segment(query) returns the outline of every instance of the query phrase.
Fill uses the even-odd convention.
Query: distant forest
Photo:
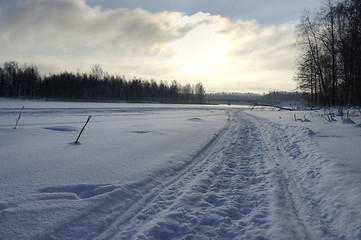
[[[259,102],[259,103],[263,102],[264,103],[266,102],[275,103],[287,101],[302,102],[307,102],[309,98],[309,94],[301,92],[295,92],[275,91],[271,91],[263,94],[247,93],[217,93],[207,94],[206,97],[208,101],[212,102],[212,101],[216,102],[223,101],[246,102],[244,103],[250,102],[254,103]]]
[[[361,105],[361,0],[344,0],[340,1],[326,0],[320,8],[313,12],[307,12],[301,17],[301,21],[297,28],[298,39],[297,44],[300,54],[298,60],[296,78],[299,89],[303,90],[309,93],[311,102],[318,105]]]
[[[174,81],[170,84],[162,82],[158,83],[153,80],[149,81],[140,79],[135,77],[131,80],[127,81],[124,77],[110,75],[104,72],[99,65],[94,65],[89,74],[85,73],[74,73],[64,72],[57,74],[51,74],[47,76],[41,76],[37,67],[33,65],[19,67],[18,63],[12,61],[6,62],[0,68],[0,97],[33,98],[43,98],[57,100],[65,99],[63,100],[114,101],[145,102],[178,103],[205,103],[205,91],[201,82],[194,86],[189,84],[183,86]]]

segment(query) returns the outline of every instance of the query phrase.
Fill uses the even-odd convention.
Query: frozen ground
[[[361,141],[360,112],[355,110],[349,120],[343,120],[338,116],[330,123],[324,120],[324,111],[275,111],[225,107],[173,105],[71,103],[27,101],[0,99],[0,239],[361,239],[361,160],[360,145]],[[88,115],[93,115],[80,140],[80,145],[73,144]],[[17,129],[12,129],[21,106],[25,106]]]

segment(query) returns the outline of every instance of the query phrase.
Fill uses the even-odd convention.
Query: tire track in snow
[[[186,165],[164,171],[147,178],[141,182],[120,187],[94,200],[95,204],[84,210],[82,214],[37,237],[37,239],[65,239],[70,236],[80,239],[211,239],[298,239],[317,239],[320,234],[309,225],[316,222],[311,221],[304,216],[312,213],[301,203],[306,200],[303,195],[297,191],[298,187],[296,181],[292,179],[291,173],[277,162],[289,158],[284,149],[283,142],[272,139],[265,138],[264,133],[269,128],[257,123],[258,120],[245,115],[241,110],[231,110],[229,122],[225,128]],[[298,151],[297,146],[290,150]],[[302,214],[304,210],[309,211]]]
[[[113,238],[118,239],[163,239],[182,238],[207,239],[211,238],[234,239],[239,238],[248,239],[266,236],[270,225],[268,219],[267,185],[266,176],[271,172],[266,167],[258,151],[254,151],[253,143],[258,140],[249,121],[242,120],[241,116],[233,116],[229,128],[204,156],[198,156],[202,164],[191,169],[186,175],[182,176],[162,191],[138,213],[134,213],[133,219],[126,225],[112,228],[112,235],[103,234],[99,239]],[[117,233],[113,229],[120,229]]]
[[[291,140],[273,132],[274,126],[268,125],[259,119],[253,119],[240,112],[234,113],[229,129],[213,147],[207,155],[202,157],[205,163],[202,170],[192,169],[192,179],[180,178],[181,184],[172,185],[158,196],[137,215],[136,220],[114,235],[118,239],[207,239],[211,238],[222,239],[333,239],[337,236],[324,220],[317,208],[317,204],[311,207],[315,200],[308,191],[297,184],[297,178],[291,175],[298,169],[289,169],[281,164],[301,156],[301,149]],[[264,132],[268,133],[272,138],[266,138]],[[283,132],[279,127],[275,130]],[[177,195],[173,194],[177,190]]]

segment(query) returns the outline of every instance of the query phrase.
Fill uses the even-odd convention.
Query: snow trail
[[[292,180],[273,159],[284,158],[278,149],[274,150],[269,148],[270,141],[262,137],[258,127],[243,112],[233,111],[226,127],[201,151],[191,160],[187,166],[181,166],[177,169],[169,169],[134,185],[122,186],[108,194],[96,205],[79,216],[38,237],[40,239],[54,238],[59,239],[64,239],[68,236],[84,239],[90,238],[101,239],[170,239],[174,238],[197,239],[270,239],[274,237],[281,239],[311,239],[315,233],[310,230],[299,211],[296,205],[293,194],[295,193]],[[88,232],[90,225],[93,232]]]
[[[228,122],[211,140],[190,159],[177,165],[169,165],[158,171],[146,176],[140,181],[123,185],[111,184],[87,184],[47,187],[39,189],[39,195],[34,196],[34,202],[51,199],[60,203],[53,212],[59,213],[68,207],[75,209],[48,229],[42,229],[34,236],[28,236],[32,239],[198,239],[361,239],[361,213],[359,209],[361,196],[359,191],[360,176],[340,183],[344,176],[339,167],[323,157],[312,139],[313,133],[307,128],[281,125],[249,114],[240,109],[228,109]],[[0,217],[6,220],[12,216],[10,211],[1,211],[8,207],[0,205]],[[187,120],[199,122],[200,118],[190,118]],[[49,211],[42,206],[39,211]],[[142,130],[133,133],[147,133]]]
[[[246,238],[262,236],[262,232],[266,232],[269,226],[267,219],[266,182],[262,182],[265,175],[270,173],[265,169],[264,162],[257,160],[258,153],[254,153],[250,144],[253,140],[252,130],[249,126],[240,124],[237,116],[232,116],[227,130],[207,149],[207,153],[196,156],[196,164],[184,175],[180,176],[171,184],[165,188],[147,205],[133,216],[133,219],[120,228],[115,225],[112,231],[114,239],[140,239],[155,238],[159,239],[182,238],[207,239],[212,238],[235,239],[239,234]],[[100,239],[110,237],[103,234]],[[245,221],[244,216],[250,218]],[[119,228],[122,231],[113,231]]]

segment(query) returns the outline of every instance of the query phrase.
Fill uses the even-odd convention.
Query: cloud
[[[261,27],[256,21],[249,21],[245,22],[241,20],[233,22],[228,21],[221,33],[227,36],[232,46],[232,50],[229,54],[230,57],[237,58],[246,58],[250,61],[262,62],[263,64],[267,59],[271,62],[275,62],[281,59],[288,61],[292,58],[292,51],[295,37],[294,34],[294,23],[290,23],[278,26]]]
[[[230,85],[230,88],[240,88],[251,89],[255,92],[263,92],[269,90],[292,90],[296,87],[292,80],[294,61],[295,61],[296,51],[294,44],[294,27],[295,23],[289,23],[278,26],[261,27],[256,21],[243,21],[241,20],[231,21],[227,18],[224,25],[220,33],[226,37],[229,44],[229,50],[225,55],[227,61],[220,75],[221,76],[229,72],[228,76]]]
[[[219,16],[215,16],[208,14],[197,14],[208,20],[205,24],[199,25],[191,30],[187,35],[169,45],[176,51],[173,62],[177,65],[179,73],[187,79],[193,78],[205,83],[206,88],[212,91],[242,91],[265,92],[272,90],[295,90],[295,84],[292,80],[295,55],[294,38],[294,27],[295,23],[289,23],[278,26],[261,27],[256,21],[233,20]]]
[[[175,11],[184,13],[191,16],[199,12],[206,12],[215,15],[219,15],[230,18],[233,20],[241,18],[241,19],[248,20],[257,19],[263,26],[278,25],[288,21],[295,21],[303,12],[304,8],[313,9],[319,7],[320,1],[310,0],[297,1],[283,0],[256,0],[258,1],[250,0],[183,0],[179,1],[165,0],[153,0],[149,1],[141,0],[86,0],[89,5],[95,6],[100,4],[109,8],[114,8],[125,7],[133,9],[140,6],[144,9],[151,12]]]
[[[43,46],[60,47],[65,44],[67,48],[79,49],[79,46],[94,48],[110,47],[114,49],[133,49],[141,51],[146,51],[154,49],[161,46],[165,43],[182,36],[182,29],[177,29],[172,23],[171,14],[167,13],[152,14],[141,9],[130,10],[128,9],[104,10],[89,7],[83,0],[59,0],[55,1],[43,0],[35,0],[22,3],[9,9],[0,16],[0,22],[3,33],[2,42],[7,46],[14,45],[27,47],[24,41],[39,45]]]
[[[14,60],[20,62],[35,63],[43,72],[76,71],[89,71],[92,65],[99,64],[111,74],[124,74],[130,78],[134,76],[150,79],[171,81],[175,79],[183,83],[197,84],[201,80],[208,91],[253,91],[260,92],[277,89],[288,90],[294,88],[292,80],[292,68],[294,56],[292,44],[294,40],[292,23],[276,26],[261,27],[256,21],[233,20],[221,16],[201,12],[190,15],[178,12],[166,12],[152,13],[139,8],[135,9],[120,8],[114,9],[104,9],[100,7],[91,7],[83,0],[30,0],[0,10],[0,61]]]

